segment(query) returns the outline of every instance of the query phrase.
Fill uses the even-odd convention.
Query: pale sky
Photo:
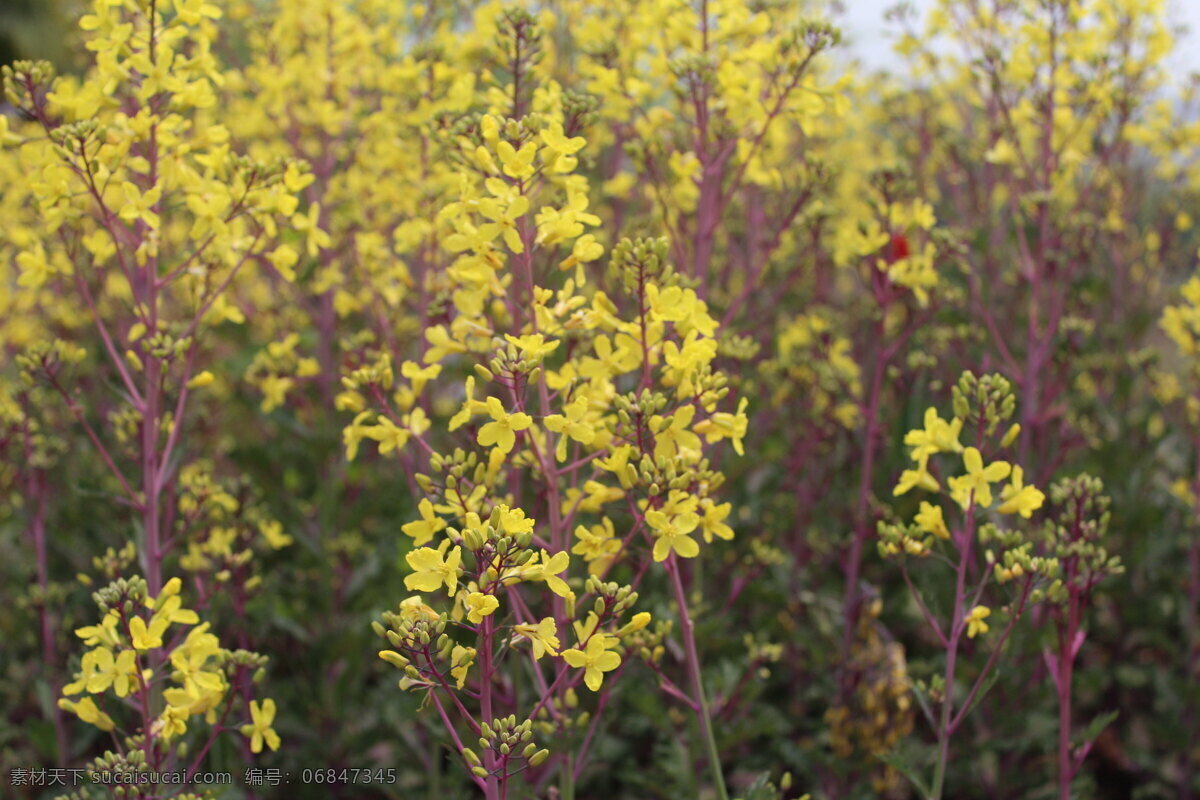
[[[892,52],[896,27],[884,21],[884,11],[896,4],[896,0],[842,0],[846,10],[839,23],[853,53],[869,68],[893,68],[898,61]],[[1189,29],[1188,35],[1179,42],[1171,62],[1173,66],[1183,72],[1200,71],[1200,0],[1168,0],[1170,21],[1185,24]],[[932,5],[932,0],[908,0],[909,4],[920,14]]]

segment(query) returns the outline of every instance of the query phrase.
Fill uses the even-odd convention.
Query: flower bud
[[[379,658],[396,667],[402,669],[409,665],[409,660],[397,652],[390,650],[383,650],[378,652]]]

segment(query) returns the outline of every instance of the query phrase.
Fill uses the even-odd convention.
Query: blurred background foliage
[[[898,576],[868,548],[857,581],[863,604],[851,664],[843,658],[843,549],[854,528],[863,433],[810,406],[830,384],[806,374],[795,397],[769,403],[775,366],[758,375],[748,368],[741,388],[756,400],[747,457],[722,464],[738,522],[736,543],[707,553],[693,575],[698,624],[719,738],[735,790],[746,790],[758,774],[792,772],[799,787],[828,798],[908,797],[910,792],[879,756],[895,748],[917,759],[925,732],[912,712],[877,697],[847,713],[861,716],[859,732],[845,739],[828,714],[848,678],[884,688],[937,672],[936,652]],[[1069,285],[1073,304],[1093,309],[1096,326],[1069,330],[1055,343],[1054,360],[1075,388],[1063,413],[1086,446],[1062,447],[1058,474],[1100,474],[1113,498],[1112,549],[1129,568],[1106,584],[1096,599],[1075,685],[1080,727],[1114,710],[1118,718],[1100,733],[1076,785],[1077,797],[1107,800],[1193,797],[1198,790],[1185,765],[1196,760],[1200,685],[1185,667],[1195,611],[1188,566],[1197,534],[1196,515],[1170,488],[1196,470],[1196,449],[1188,424],[1172,417],[1153,396],[1151,373],[1176,359],[1158,328],[1159,312],[1193,269],[1196,237],[1171,209],[1194,209],[1197,189],[1160,177],[1150,153],[1129,159],[1132,217],[1147,229],[1165,222],[1175,257],[1130,280],[1143,292],[1131,302],[1105,264]],[[297,543],[263,562],[263,586],[240,616],[212,612],[253,633],[255,650],[271,655],[270,684],[279,704],[283,748],[260,763],[296,774],[304,768],[396,767],[400,782],[387,788],[298,786],[258,796],[300,798],[472,798],[431,714],[418,713],[419,696],[394,690],[395,674],[376,659],[368,622],[399,596],[407,543],[397,530],[417,513],[402,477],[372,461],[342,462],[342,418],[288,405],[262,414],[259,394],[246,385],[219,402],[229,456]],[[52,603],[63,642],[95,612],[77,575],[96,574],[95,557],[124,543],[128,519],[103,497],[104,472],[77,430],[49,473],[65,494],[50,510],[52,582],[45,597],[38,588],[17,496],[0,509],[0,642],[0,770],[61,763],[50,717],[64,666],[43,664],[35,608]],[[1056,710],[1039,654],[1053,631],[1044,618],[1018,629],[1011,658],[955,748],[952,798],[1050,798]],[[617,693],[580,797],[678,800],[706,797],[685,743],[691,719],[649,682],[630,681]],[[904,497],[884,511],[894,477],[907,466],[903,438],[930,405],[945,406],[949,385],[963,366],[989,372],[1000,365],[968,304],[947,304],[909,346],[914,356],[891,367],[873,481],[872,514],[910,516],[918,500]],[[51,60],[65,73],[83,67],[73,37],[80,5],[69,0],[4,0],[0,6],[0,63],[34,56]],[[871,126],[898,133],[899,151],[918,159],[922,142],[954,143],[953,120],[926,118],[922,92],[882,91]],[[954,168],[914,165],[916,186],[941,195],[937,217],[957,223],[951,188],[966,181],[971,158],[963,154]],[[821,335],[827,344],[845,333],[858,353],[875,313],[869,295],[840,294],[842,328]],[[832,300],[818,281],[792,290],[759,329],[771,341],[787,319]],[[230,374],[243,374],[257,345],[229,325],[224,349]],[[98,731],[72,726],[68,763],[104,747]],[[242,773],[236,746],[224,741],[213,750],[208,767]],[[966,248],[979,254],[996,246],[992,229],[957,228]],[[997,296],[1015,331],[1024,320],[1016,296]],[[730,240],[742,240],[754,226],[744,218],[727,221]],[[951,292],[971,293],[969,277],[950,270]],[[892,645],[900,645],[906,674],[890,675]],[[796,427],[828,430],[798,449]],[[810,275],[830,268],[795,254]],[[643,594],[667,596],[651,575]]]

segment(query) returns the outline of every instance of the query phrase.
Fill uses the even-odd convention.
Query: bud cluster
[[[80,789],[58,796],[58,800],[93,800],[97,795],[91,793],[86,787],[90,784],[106,787],[105,797],[112,797],[133,800],[147,796],[143,791],[143,785],[131,780],[125,783],[116,783],[100,777],[106,774],[126,776],[149,772],[145,751],[140,747],[131,747],[124,753],[109,751],[93,760],[86,768],[86,779]],[[146,787],[155,786],[147,782]]]
[[[377,387],[385,391],[390,390],[394,383],[394,373],[390,357],[385,353],[379,352],[373,362],[353,370],[349,374],[342,377],[342,383],[344,388],[350,391],[357,391],[365,387]]]
[[[419,487],[432,499],[448,499],[451,493],[471,494],[465,483],[474,486],[486,485],[487,462],[481,459],[475,450],[468,452],[459,447],[447,456],[436,452],[430,455],[430,469],[436,474],[446,474],[439,484],[434,478],[424,473],[417,473],[414,477]]]
[[[130,567],[136,559],[136,545],[130,540],[118,550],[111,547],[107,547],[103,555],[93,556],[92,563],[94,569],[110,579],[115,579]]]
[[[497,764],[497,771],[507,774],[511,761],[525,761],[529,767],[539,766],[549,757],[549,749],[539,749],[533,738],[533,720],[528,720],[518,723],[514,714],[504,718],[494,719],[491,723],[483,722],[480,727],[481,736],[478,741],[485,758],[490,755]],[[479,777],[486,777],[490,774],[481,757],[469,748],[463,748],[462,755],[472,772]]]
[[[1012,417],[1016,406],[1016,399],[1011,382],[999,374],[994,374],[976,377],[972,372],[968,371],[963,373],[958,382],[953,388],[953,409],[956,417],[975,424],[988,436],[993,436],[998,425]]]
[[[486,367],[480,364],[475,365],[475,373],[485,381],[490,382],[496,380],[507,388],[519,394],[523,386],[530,383],[536,384],[540,378],[545,354],[520,349],[514,344],[499,338],[493,338],[492,345],[494,354]]]
[[[30,112],[44,104],[45,94],[56,74],[54,67],[49,61],[18,60],[9,65],[0,66],[0,76],[3,82],[5,99],[14,107]]]
[[[929,556],[936,541],[934,534],[923,530],[916,523],[895,523],[882,520],[877,523],[878,540],[877,545],[879,555],[885,559],[903,555],[923,558]]]
[[[140,576],[132,576],[128,578],[121,577],[115,580],[107,586],[100,589],[93,593],[92,597],[103,614],[116,608],[128,616],[141,608],[148,596],[148,587],[145,579]]]
[[[625,236],[614,246],[611,252],[609,268],[610,275],[619,281],[630,294],[641,295],[647,283],[653,283],[663,288],[680,284],[681,280],[668,260],[669,242],[666,237],[631,239]]]
[[[404,671],[406,677],[401,682],[401,688],[410,688],[414,685],[435,685],[443,679],[436,666],[435,658],[448,659],[455,643],[445,631],[450,618],[444,613],[437,615],[424,607],[416,615],[402,609],[399,613],[390,611],[382,613],[382,622],[372,621],[372,630],[391,645],[395,650],[383,650],[378,653],[380,658],[395,667]]]
[[[1103,493],[1103,482],[1098,478],[1085,474],[1073,478],[1063,479],[1053,484],[1050,490],[1051,501],[1059,511],[1057,518],[1046,521],[1041,537],[1046,550],[1060,562],[1065,583],[1086,594],[1104,577],[1124,573],[1124,567],[1119,556],[1112,555],[1103,544],[1111,517],[1110,498]],[[1063,590],[1058,596],[1064,600],[1067,593]]]

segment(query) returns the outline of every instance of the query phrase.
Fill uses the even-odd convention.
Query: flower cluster
[[[256,699],[256,684],[262,679],[267,658],[249,651],[225,649],[196,612],[182,606],[180,579],[170,579],[157,596],[150,596],[143,578],[119,579],[93,594],[101,615],[99,622],[75,630],[86,651],[73,681],[64,686],[58,706],[103,731],[112,732],[123,753],[140,751],[146,765],[161,771],[180,765],[191,775],[200,767],[200,760],[186,760],[187,748],[172,746],[193,731],[208,727],[200,757],[223,730],[239,729],[230,718],[249,717],[239,730],[250,740],[252,753],[279,749],[280,737],[271,726],[276,711],[273,699]],[[163,700],[160,712],[156,697]]]

